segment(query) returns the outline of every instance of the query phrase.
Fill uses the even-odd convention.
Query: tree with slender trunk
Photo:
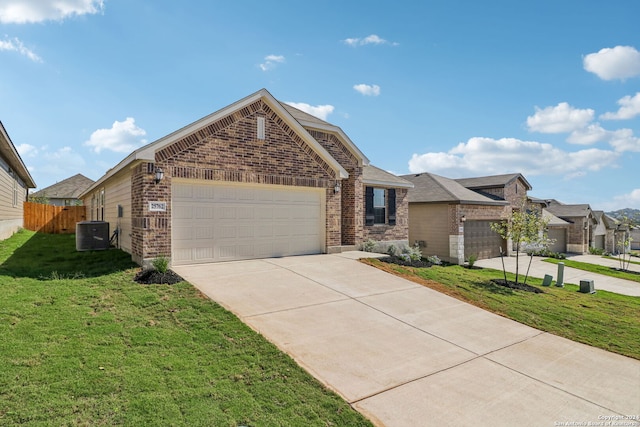
[[[547,237],[546,229],[547,229],[548,220],[543,217],[542,213],[536,210],[529,209],[526,198],[522,198],[517,208],[512,210],[510,214],[500,222],[492,223],[490,228],[497,233],[504,239],[512,242],[515,247],[516,257],[516,286],[519,282],[519,258],[521,250],[526,246],[528,248],[543,249],[549,245],[550,241]],[[506,278],[506,271],[504,271]]]

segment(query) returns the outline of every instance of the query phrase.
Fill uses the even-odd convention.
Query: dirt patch
[[[516,290],[520,290],[529,292],[538,293],[545,293],[542,289],[519,282],[517,283],[513,281],[506,281],[503,279],[491,279],[491,282],[497,285],[505,287]]]
[[[159,271],[151,269],[147,269],[141,271],[134,276],[134,281],[141,284],[170,284],[170,285],[178,283],[185,280],[183,278],[171,270],[168,270],[164,273],[160,273]]]

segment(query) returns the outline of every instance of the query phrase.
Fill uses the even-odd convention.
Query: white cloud
[[[51,153],[47,152],[42,153],[41,157],[44,161],[43,165],[33,169],[47,178],[54,179],[57,181],[68,178],[71,175],[86,168],[86,163],[83,157],[68,146],[65,146]],[[70,173],[70,171],[75,171],[77,172]]]
[[[20,24],[41,22],[51,20],[57,21],[74,16],[100,13],[104,8],[104,0],[0,0],[0,23],[16,23]]]
[[[605,48],[596,53],[592,53],[585,56],[583,60],[584,69],[595,74],[603,80],[625,79],[631,77],[640,76],[640,53],[634,47],[628,46],[617,46],[613,48]]]
[[[0,40],[0,51],[14,51],[26,57],[35,62],[43,62],[41,58],[31,50],[25,46],[22,41],[17,38],[11,39],[7,38],[4,40]]]
[[[609,142],[614,149],[618,152],[640,152],[640,138],[634,136],[632,129],[620,129],[615,131],[610,132]]]
[[[609,167],[615,167],[620,154],[618,152],[595,149],[587,149],[574,152],[567,152],[554,147],[550,144],[531,141],[524,141],[512,138],[493,139],[491,138],[475,137],[470,139],[465,143],[461,143],[447,152],[414,154],[409,162],[409,170],[413,173],[427,171],[450,177],[499,174],[510,171],[522,173],[526,175],[555,175],[567,177],[586,171],[595,171]]]
[[[397,46],[399,43],[388,41],[374,34],[369,35],[363,38],[347,38],[342,42],[353,47],[361,46],[370,44],[377,45],[382,45],[386,44],[388,45]]]
[[[16,150],[17,150],[21,157],[36,157],[38,153],[38,149],[35,146],[25,143],[17,146],[16,145]]]
[[[585,127],[588,123],[592,121],[594,116],[594,110],[590,109],[576,109],[565,102],[561,102],[556,107],[547,107],[543,109],[535,107],[536,113],[532,116],[527,117],[527,125],[530,131],[545,133],[560,133],[571,132]]]
[[[273,55],[268,55],[264,58],[265,62],[260,64],[259,63],[259,67],[263,70],[261,71],[267,71],[274,68],[278,63],[282,63],[285,61],[285,57],[281,55],[275,55],[271,54]]]
[[[146,135],[146,131],[136,126],[134,118],[128,117],[123,122],[115,121],[110,129],[98,129],[92,133],[90,139],[83,144],[92,147],[95,152],[99,153],[103,150],[110,150],[116,152],[123,152],[128,153],[138,148],[147,142],[145,139],[141,139],[142,136]]]
[[[358,84],[353,86],[353,89],[365,96],[379,96],[380,94],[380,86],[376,85]]]
[[[286,102],[286,104],[319,118],[323,120],[327,120],[328,115],[334,112],[334,106],[330,105],[322,105],[314,106],[304,103]]]
[[[637,208],[640,204],[640,188],[637,188],[626,194],[620,195],[614,197],[612,202],[606,203],[602,208],[606,210],[615,210],[627,208]]]
[[[630,119],[636,116],[640,115],[640,92],[638,92],[632,97],[628,95],[624,97],[617,101],[620,106],[618,111],[614,113],[612,112],[608,112],[600,116],[601,119],[608,120],[619,120]]]
[[[585,145],[591,145],[600,142],[608,140],[610,137],[611,132],[604,129],[597,123],[595,123],[581,129],[577,129],[573,131],[567,139],[567,142],[574,144]]]

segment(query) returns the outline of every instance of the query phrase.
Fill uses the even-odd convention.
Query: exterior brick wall
[[[364,226],[363,233],[363,241],[371,239],[375,241],[387,241],[391,240],[400,241],[408,241],[408,232],[409,228],[408,219],[408,190],[404,188],[396,188],[396,225],[378,224],[371,226]],[[361,219],[364,223],[364,211],[361,216]],[[364,186],[362,190],[364,193]]]

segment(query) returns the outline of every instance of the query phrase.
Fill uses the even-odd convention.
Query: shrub
[[[155,270],[163,274],[167,272],[168,268],[169,260],[167,257],[163,256],[159,256],[152,261],[152,264]]]
[[[595,255],[603,255],[604,253],[604,249],[600,248],[590,247],[589,249],[589,253]]]
[[[437,255],[427,256],[427,261],[435,265],[441,265],[442,263],[442,262]]]
[[[475,255],[470,255],[468,259],[468,264],[471,269],[474,265],[477,259],[477,256]]]
[[[420,249],[418,245],[416,245],[412,247],[408,247],[403,250],[403,254],[405,254],[409,256],[410,260],[414,261],[418,261],[422,259],[422,254]]]
[[[390,245],[387,250],[387,254],[393,257],[398,255],[398,250],[396,246],[394,245]]]
[[[362,243],[362,250],[366,252],[373,252],[376,245],[376,243],[374,240],[370,239],[369,239],[368,240]]]

